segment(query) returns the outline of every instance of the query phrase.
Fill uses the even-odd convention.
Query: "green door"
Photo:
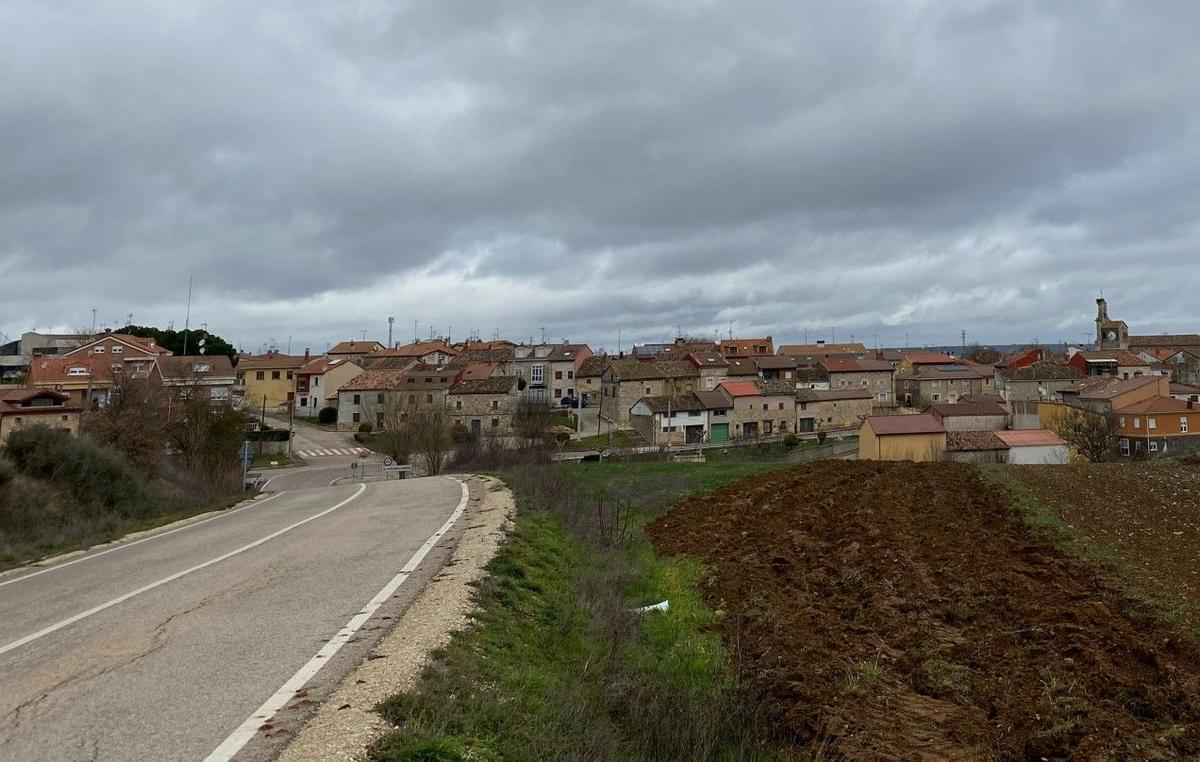
[[[713,424],[710,428],[710,441],[716,443],[729,441],[729,423],[722,423],[720,424]]]

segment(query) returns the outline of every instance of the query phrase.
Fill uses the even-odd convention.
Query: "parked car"
[[[578,397],[568,395],[561,398],[561,406],[565,408],[575,408],[580,407],[587,408],[586,398],[581,403]]]

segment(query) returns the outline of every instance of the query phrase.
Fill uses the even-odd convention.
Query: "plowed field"
[[[723,614],[716,625],[738,659],[737,668],[747,688],[776,719],[780,738],[801,748],[847,759],[1163,759],[1200,754],[1200,650],[1192,639],[1163,624],[1154,611],[1125,596],[1087,564],[1063,554],[1050,541],[1033,535],[1004,497],[964,465],[823,461],[743,482],[682,504],[649,527],[660,552],[695,555],[712,569],[704,597]]]

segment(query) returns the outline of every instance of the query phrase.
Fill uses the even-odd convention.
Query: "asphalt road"
[[[0,576],[0,760],[175,760],[222,759],[237,751],[239,760],[273,758],[306,716],[348,670],[365,657],[387,626],[446,561],[449,543],[437,540],[468,501],[462,483],[443,477],[325,487],[341,470],[309,468],[281,474],[270,486],[277,493],[230,512],[145,539]],[[272,699],[284,708],[277,714],[258,711]]]

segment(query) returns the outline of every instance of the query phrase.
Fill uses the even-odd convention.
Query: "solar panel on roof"
[[[957,372],[965,369],[964,366],[953,364],[946,364],[942,365],[933,366],[940,372]]]

